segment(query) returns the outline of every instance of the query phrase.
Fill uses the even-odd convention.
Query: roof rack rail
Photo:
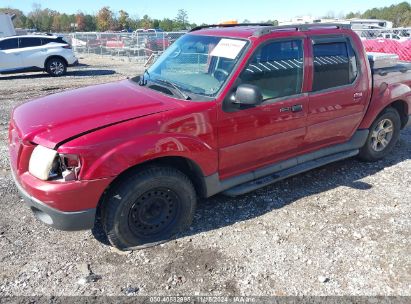
[[[204,29],[211,28],[229,28],[241,26],[258,26],[262,28],[257,29],[253,34],[254,37],[260,37],[267,34],[271,33],[273,31],[277,31],[290,29],[296,31],[307,31],[313,28],[326,28],[347,29],[351,29],[351,24],[327,23],[322,23],[300,24],[294,24],[278,26],[274,26],[273,24],[267,23],[241,23],[237,24],[222,24],[204,25],[193,28],[188,32],[192,32]]]
[[[49,36],[55,36],[54,34],[47,32],[35,32],[28,35],[34,35]]]
[[[190,30],[189,32],[192,32],[204,29],[211,28],[216,28],[220,27],[223,28],[227,28],[241,26],[257,26],[272,27],[275,25],[268,23],[239,23],[235,24],[218,24],[206,25],[198,26]]]
[[[332,23],[313,23],[309,24],[304,24],[300,25],[299,29],[302,31],[317,27],[321,28],[334,27],[338,29],[351,29],[351,24]]]
[[[309,24],[296,24],[277,26],[267,27],[256,30],[253,34],[254,37],[260,37],[267,34],[271,33],[273,31],[277,31],[291,29],[297,31],[307,31],[314,28],[326,28],[347,29],[351,29],[351,25],[350,24],[328,23],[313,23]]]

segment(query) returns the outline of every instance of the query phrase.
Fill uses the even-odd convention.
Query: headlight
[[[30,159],[29,166],[29,172],[34,176],[42,180],[62,180],[66,181],[77,180],[81,165],[79,157],[77,155],[65,154],[60,154],[56,151],[39,145],[34,149]]]

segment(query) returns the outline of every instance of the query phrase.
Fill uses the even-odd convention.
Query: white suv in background
[[[44,35],[26,35],[22,36],[16,36],[0,38],[0,73],[11,73],[33,71],[46,71],[52,76],[58,77],[65,74],[68,66],[72,66],[78,64],[78,60],[71,48],[71,46],[60,37]]]

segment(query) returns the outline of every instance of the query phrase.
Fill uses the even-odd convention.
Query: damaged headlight
[[[69,181],[76,180],[78,176],[81,166],[80,159],[77,155],[67,154],[60,154],[56,151],[39,145],[34,149],[30,159],[29,166],[29,172],[34,176],[42,180],[60,180]]]

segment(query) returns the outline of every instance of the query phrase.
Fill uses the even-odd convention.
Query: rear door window
[[[27,37],[25,38],[19,38],[19,48],[23,48],[34,47],[41,46],[41,40],[40,38],[32,37]]]
[[[1,41],[0,42],[0,50],[4,50],[17,49],[18,47],[18,39],[16,38],[11,38],[13,39],[8,39]]]
[[[319,91],[351,84],[355,81],[358,71],[357,59],[354,50],[348,40],[347,41],[341,40],[343,41],[316,43],[313,45],[314,61],[314,70],[313,91]]]
[[[65,44],[68,43],[64,41],[63,38],[59,37],[57,38],[42,38],[42,45],[45,45],[51,43],[61,43]]]

